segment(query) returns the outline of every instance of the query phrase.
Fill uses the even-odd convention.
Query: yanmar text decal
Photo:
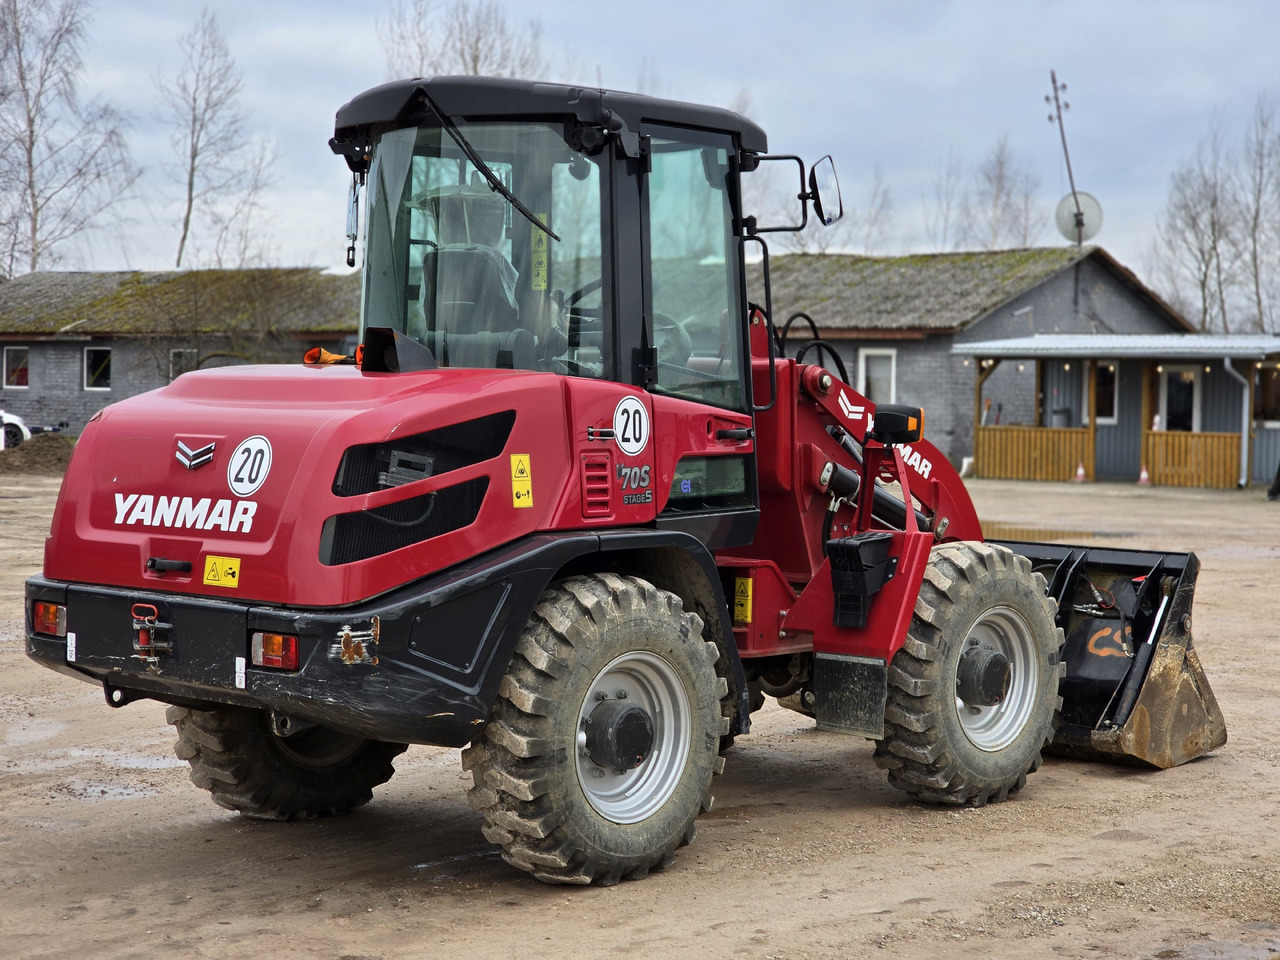
[[[913,450],[911,446],[906,444],[898,444],[897,447],[901,453],[905,464],[916,472],[924,479],[929,479],[932,467],[931,461],[922,457],[918,451]]]
[[[176,497],[115,493],[115,524],[194,529],[249,533],[258,504],[251,500],[212,499],[207,497],[194,500],[190,497]]]

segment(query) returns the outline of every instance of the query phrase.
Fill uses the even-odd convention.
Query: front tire
[[[1027,774],[1040,768],[1042,750],[1053,738],[1062,701],[1057,689],[1066,669],[1060,657],[1064,635],[1055,623],[1056,605],[1046,594],[1045,578],[1032,572],[1029,560],[1005,548],[976,541],[934,546],[906,641],[891,661],[884,738],[876,744],[875,762],[888,771],[889,783],[921,800],[934,803],[979,806],[1004,799],[1024,786]]]
[[[469,801],[485,818],[484,836],[502,847],[504,860],[548,882],[609,885],[624,878],[638,879],[671,862],[677,848],[693,840],[695,817],[711,806],[710,781],[724,766],[716,748],[730,726],[720,709],[728,684],[714,671],[719,649],[702,638],[700,617],[684,612],[680,598],[637,577],[602,574],[569,578],[545,592],[520,639],[483,734],[463,752],[463,765],[474,777]]]
[[[389,780],[395,771],[391,760],[408,748],[406,744],[368,740],[316,726],[288,738],[275,734],[267,711],[230,707],[201,710],[170,706],[165,717],[179,732],[174,754],[191,765],[190,779],[196,786],[209,791],[216,804],[251,818],[283,821],[344,814],[370,801],[373,788]]]

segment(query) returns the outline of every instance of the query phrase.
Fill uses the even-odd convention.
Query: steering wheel
[[[566,307],[571,307],[590,294],[598,290],[602,287],[602,278],[597,278],[587,283],[571,293],[567,295],[564,302]]]
[[[657,348],[659,360],[665,364],[683,367],[687,365],[693,351],[692,339],[681,323],[669,316],[655,311],[653,321],[654,344]]]

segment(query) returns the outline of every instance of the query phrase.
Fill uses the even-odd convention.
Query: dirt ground
[[[694,842],[665,873],[608,889],[547,887],[506,866],[480,835],[480,818],[467,807],[457,751],[412,747],[371,804],[347,818],[294,824],[251,823],[221,810],[189,782],[158,703],[109,710],[99,690],[35,666],[22,653],[22,579],[38,570],[58,479],[0,475],[0,747],[0,956],[28,958],[321,958],[325,960],[582,957],[825,958],[1265,957],[1280,951],[1280,833],[1277,829],[1280,747],[1280,651],[1275,642],[1280,571],[1280,504],[1266,504],[1263,492],[1191,492],[1107,485],[971,483],[982,518],[1007,524],[1098,535],[1091,543],[1196,551],[1203,564],[1195,610],[1195,642],[1227,719],[1231,741],[1212,757],[1161,773],[1051,759],[1010,802],[976,810],[922,808],[891,789],[872,762],[870,742],[815,731],[811,722],[771,705],[755,715],[755,732],[737,742]]]

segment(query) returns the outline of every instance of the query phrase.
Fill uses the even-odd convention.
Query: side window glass
[[[674,394],[723,407],[742,409],[743,400],[740,380],[742,323],[737,274],[738,264],[729,187],[729,152],[732,146],[728,137],[707,137],[701,143],[653,136],[648,187],[653,328],[658,364],[656,391]]]

